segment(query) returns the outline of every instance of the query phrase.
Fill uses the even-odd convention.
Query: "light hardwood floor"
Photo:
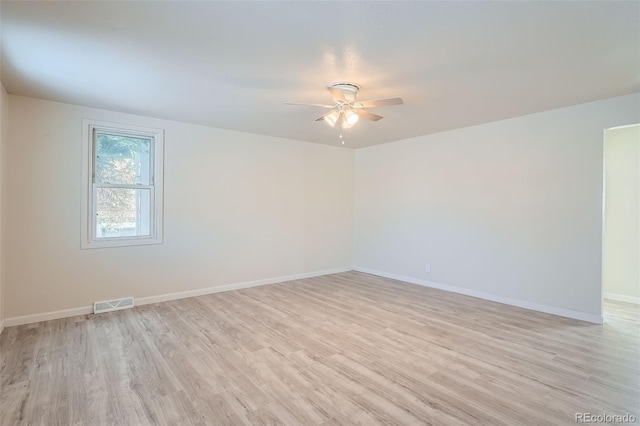
[[[575,424],[575,412],[619,414],[631,413],[640,419],[639,306],[616,302],[606,302],[611,315],[603,326],[552,316],[355,272],[346,273],[145,306],[109,314],[83,316],[6,329],[0,338],[0,419],[2,425],[224,425],[247,424],[323,425],[427,424],[439,425],[548,425]]]

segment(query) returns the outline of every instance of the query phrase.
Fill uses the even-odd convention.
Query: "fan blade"
[[[313,104],[297,103],[296,103],[285,102],[284,104],[287,105],[307,106],[320,107],[327,108],[331,108],[335,107],[331,105]]]
[[[342,90],[334,87],[330,87],[326,88],[328,89],[333,99],[337,102],[339,101],[346,102],[346,100],[344,94]]]
[[[403,104],[403,100],[400,98],[386,98],[382,99],[377,99],[357,102],[363,108],[375,107],[382,106],[396,105]]]
[[[358,116],[372,121],[377,121],[383,118],[384,117],[361,109],[360,108],[357,112]]]

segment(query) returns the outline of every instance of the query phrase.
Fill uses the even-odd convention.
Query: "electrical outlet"
[[[424,270],[429,273],[431,272],[431,266],[428,262],[427,264],[426,262]]]

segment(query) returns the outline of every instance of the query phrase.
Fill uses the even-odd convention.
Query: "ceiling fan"
[[[334,127],[339,120],[342,128],[346,129],[350,128],[361,118],[377,121],[384,117],[365,110],[367,108],[403,104],[402,98],[389,98],[360,101],[357,100],[357,94],[361,86],[354,83],[342,83],[337,83],[327,87],[333,99],[334,105],[288,103],[284,103],[288,105],[297,105],[321,107],[331,110],[318,118],[314,121],[323,121]]]

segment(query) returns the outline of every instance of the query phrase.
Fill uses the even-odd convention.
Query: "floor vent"
[[[93,307],[94,314],[96,314],[114,311],[130,308],[134,307],[134,301],[133,297],[129,297],[125,298],[117,299],[106,301],[94,302]]]

